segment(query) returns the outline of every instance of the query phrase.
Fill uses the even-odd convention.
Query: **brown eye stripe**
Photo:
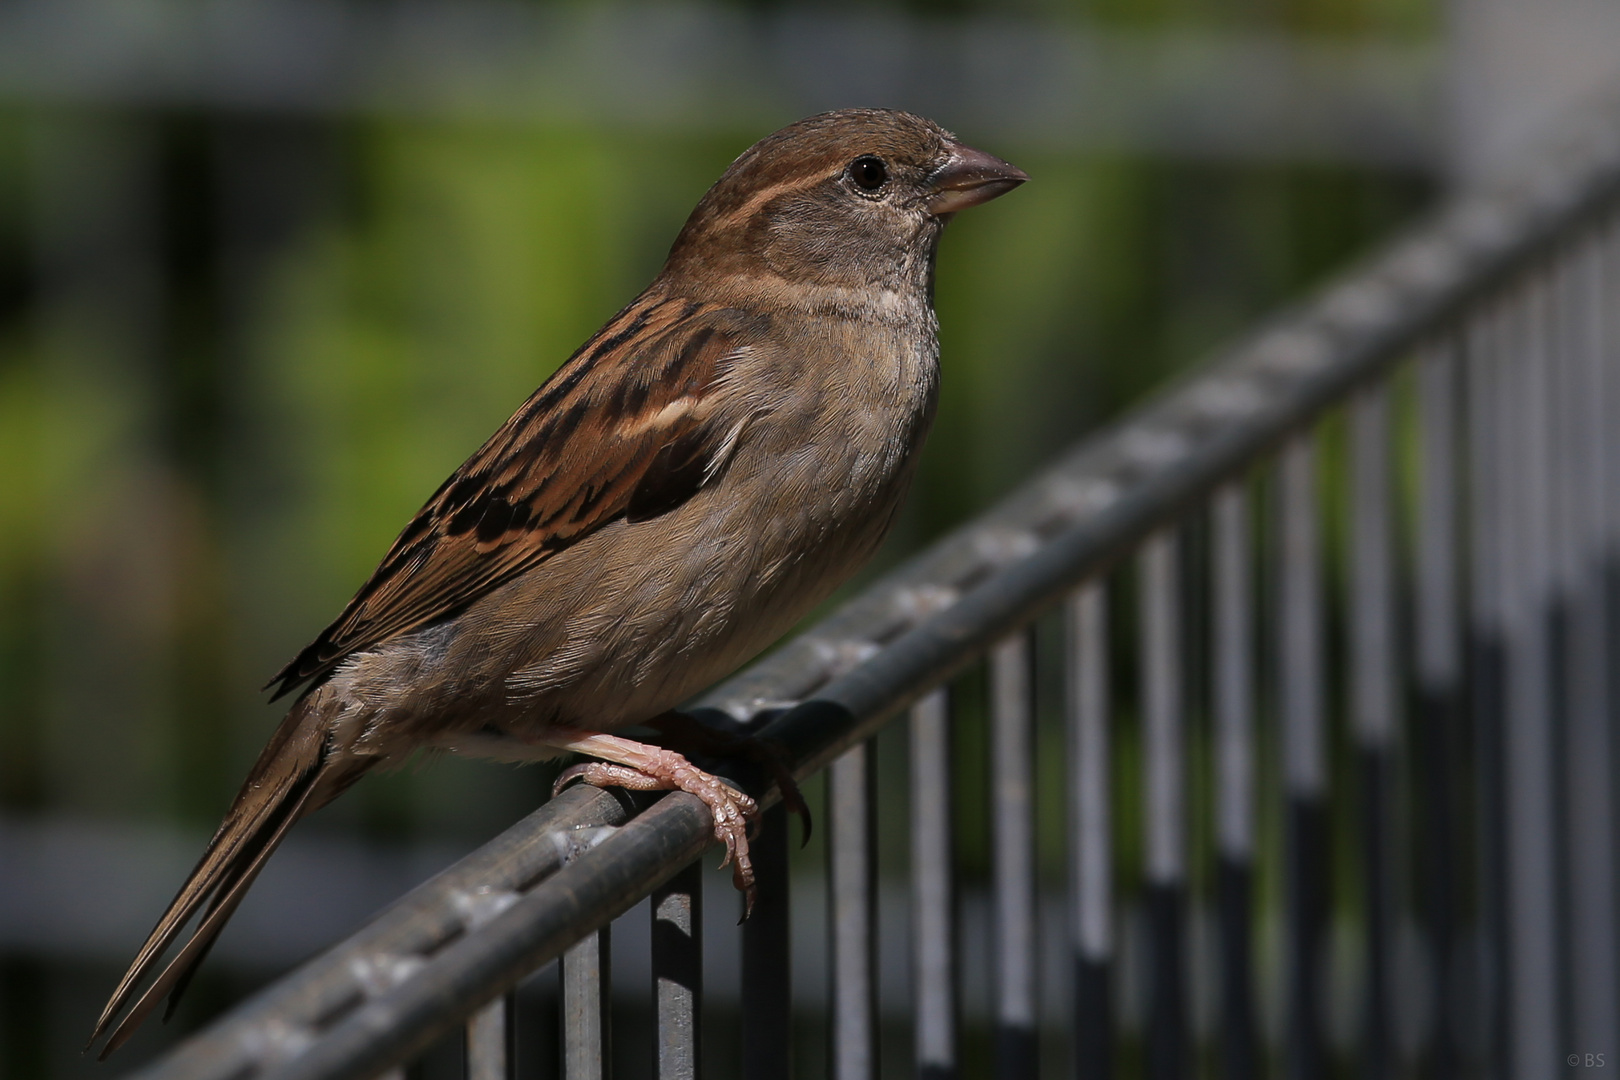
[[[836,179],[841,170],[833,170],[825,174],[819,171],[813,176],[798,175],[753,191],[748,198],[737,204],[717,210],[709,222],[711,228],[722,230],[751,222],[761,210],[784,195],[812,190],[830,179]]]

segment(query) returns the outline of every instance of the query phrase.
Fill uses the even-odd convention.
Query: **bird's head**
[[[1023,171],[984,152],[967,147],[932,121],[901,111],[851,108],[822,114],[797,122],[759,141],[738,157],[698,204],[674,244],[664,274],[712,281],[770,278],[838,289],[897,288],[926,283],[939,230],[957,212],[999,196],[1029,179]]]

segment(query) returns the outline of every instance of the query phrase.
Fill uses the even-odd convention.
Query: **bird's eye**
[[[875,156],[862,156],[854,160],[849,167],[848,173],[853,182],[862,190],[868,192],[875,192],[884,185],[888,178],[888,171],[884,162]]]

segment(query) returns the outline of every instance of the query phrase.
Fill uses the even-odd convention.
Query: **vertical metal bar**
[[[465,1038],[465,1080],[515,1080],[515,1029],[513,1021],[515,1006],[515,993],[509,991],[491,1002],[468,1020]]]
[[[1620,292],[1620,211],[1611,210],[1601,230],[1595,288],[1599,301],[1597,365],[1601,373],[1601,422],[1597,439],[1604,468],[1597,502],[1603,512],[1600,564],[1602,568],[1604,625],[1604,668],[1609,674],[1605,721],[1610,737],[1610,752],[1607,759],[1610,800],[1610,853],[1614,891],[1620,895],[1620,739],[1615,733],[1620,732],[1620,305],[1612,301]],[[1615,1003],[1608,1030],[1620,1032],[1620,985],[1613,988]],[[1609,909],[1613,933],[1620,935],[1620,901]]]
[[[1254,1000],[1252,913],[1255,846],[1256,756],[1254,726],[1254,591],[1249,499],[1241,479],[1219,490],[1212,501],[1213,629],[1216,792],[1217,902],[1220,933],[1222,1063],[1224,1080],[1246,1080],[1259,1076],[1260,1064]]]
[[[1319,965],[1325,922],[1327,862],[1325,725],[1323,707],[1321,579],[1314,434],[1300,435],[1283,450],[1279,464],[1280,561],[1278,642],[1282,755],[1286,798],[1287,956],[1288,1001],[1285,1074],[1291,1080],[1315,1080],[1327,1071],[1320,1030],[1322,980]]]
[[[1070,856],[1074,962],[1074,1071],[1079,1080],[1106,1080],[1113,1075],[1112,1006],[1109,987],[1114,951],[1112,908],[1112,830],[1110,767],[1107,590],[1101,580],[1086,583],[1071,598],[1066,609],[1067,662],[1065,666],[1069,761]]]
[[[1616,297],[1604,294],[1600,245],[1596,239],[1583,247],[1569,283],[1566,425],[1572,436],[1565,476],[1569,516],[1564,525],[1575,539],[1570,555],[1567,603],[1570,614],[1569,684],[1565,771],[1567,851],[1570,890],[1569,931],[1572,967],[1569,993],[1573,1049],[1583,1053],[1617,1054],[1615,1017],[1620,1013],[1620,967],[1617,963],[1614,802],[1610,764],[1614,750],[1608,719],[1613,688],[1607,657],[1609,627],[1604,594],[1606,572],[1605,497],[1615,478],[1614,465],[1607,461],[1603,439],[1605,378],[1615,377],[1603,359],[1603,311]]]
[[[1553,904],[1559,918],[1555,940],[1554,977],[1561,1001],[1571,1003],[1574,944],[1571,939],[1570,792],[1567,785],[1568,733],[1571,722],[1574,630],[1580,539],[1578,532],[1578,413],[1571,399],[1575,348],[1572,340],[1573,262],[1567,249],[1554,256],[1546,274],[1543,315],[1540,328],[1544,389],[1545,471],[1540,482],[1546,486],[1546,560],[1542,605],[1546,639],[1548,757],[1552,776],[1549,785]],[[1559,1046],[1570,1045],[1574,1032],[1572,1013],[1559,1014],[1556,1040]]]
[[[611,1039],[611,1001],[610,924],[585,937],[565,951],[561,959],[563,1052],[563,1080],[607,1080],[611,1075],[610,1051]]]
[[[1603,460],[1612,463],[1620,462],[1620,306],[1612,302],[1620,288],[1620,212],[1611,211],[1600,231],[1596,290],[1599,298],[1598,363],[1603,373],[1603,423],[1600,438]],[[1605,474],[1605,489],[1598,495],[1604,510],[1604,534],[1611,553],[1620,545],[1620,465],[1611,464]]]
[[[752,912],[743,926],[742,957],[742,1071],[744,1080],[775,1080],[792,1075],[792,1017],[790,933],[789,829],[788,812],[779,804],[764,813],[759,832],[750,844],[756,876],[757,895]]]
[[[1140,554],[1143,739],[1146,852],[1145,880],[1150,927],[1150,983],[1147,1075],[1153,1080],[1183,1080],[1188,1067],[1185,942],[1186,827],[1183,677],[1177,535],[1169,530],[1148,538]]]
[[[873,744],[869,741],[853,747],[833,763],[829,771],[828,802],[829,831],[828,835],[832,977],[830,1075],[836,1080],[875,1080],[877,1069],[876,879]]]
[[[912,708],[910,719],[910,749],[913,971],[915,991],[915,1055],[918,1080],[953,1080],[957,1075],[957,977],[955,949],[955,908],[953,862],[951,756],[951,722],[948,691],[942,688],[929,693]]]
[[[655,1019],[655,1067],[657,1080],[695,1080],[700,1069],[703,948],[702,937],[702,864],[696,860],[653,893],[651,905],[651,958]]]
[[[996,976],[995,1035],[996,1076],[1004,1080],[1024,1080],[1036,1076],[1038,1063],[1036,996],[1038,976],[1034,840],[1032,674],[1029,634],[1022,631],[993,648],[990,659],[991,678],[993,895]]]
[[[1482,932],[1482,978],[1476,983],[1477,1015],[1464,1028],[1484,1039],[1474,1055],[1492,1077],[1505,1077],[1507,1052],[1505,797],[1504,744],[1507,651],[1503,569],[1507,559],[1505,540],[1506,501],[1500,472],[1507,457],[1507,440],[1501,421],[1506,390],[1506,319],[1499,303],[1477,311],[1468,328],[1467,426],[1469,466],[1470,619],[1468,721],[1475,750],[1476,783],[1473,802],[1477,823],[1479,916]]]
[[[1620,307],[1612,299],[1620,290],[1620,213],[1611,212],[1601,240],[1597,290],[1600,296],[1599,363],[1603,373],[1603,423],[1600,437],[1603,461],[1620,463]],[[1606,555],[1612,571],[1620,561],[1620,465],[1611,463],[1605,475],[1605,486],[1598,496],[1603,508]],[[1620,646],[1620,608],[1612,607],[1610,624],[1616,646]],[[1620,692],[1612,700],[1617,707],[1616,718],[1620,721]]]
[[[1392,806],[1396,712],[1393,539],[1390,482],[1388,386],[1382,382],[1358,394],[1352,403],[1351,626],[1351,711],[1360,760],[1361,836],[1367,933],[1367,973],[1360,1052],[1363,1076],[1374,1079],[1393,1074],[1391,1047],[1394,906]]]
[[[1546,1075],[1547,1062],[1558,1060],[1559,1007],[1556,956],[1559,935],[1555,891],[1553,796],[1547,604],[1549,600],[1548,500],[1548,400],[1543,282],[1538,277],[1510,309],[1516,360],[1508,369],[1502,421],[1510,449],[1501,474],[1506,503],[1503,528],[1508,556],[1503,565],[1508,637],[1507,712],[1504,740],[1508,951],[1507,984],[1511,1076],[1518,1080],[1535,1080]]]
[[[1415,601],[1418,728],[1415,741],[1417,783],[1412,788],[1419,820],[1417,837],[1424,918],[1432,957],[1428,990],[1434,1016],[1431,1067],[1434,1080],[1453,1080],[1458,1071],[1454,1022],[1461,988],[1452,986],[1456,952],[1457,836],[1453,803],[1459,751],[1456,731],[1462,680],[1457,584],[1459,549],[1457,530],[1456,403],[1459,398],[1455,340],[1427,349],[1418,364],[1419,462]]]

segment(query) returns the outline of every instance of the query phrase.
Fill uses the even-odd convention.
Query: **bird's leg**
[[[561,732],[547,732],[545,742],[550,746],[579,753],[603,760],[579,763],[561,772],[553,788],[554,794],[577,778],[598,787],[616,786],[640,790],[683,790],[702,800],[710,808],[716,838],[726,846],[726,856],[721,866],[732,864],[734,885],[747,896],[747,906],[751,909],[754,890],[754,876],[749,856],[747,827],[759,814],[754,800],[718,777],[697,768],[676,751],[637,742],[622,737],[599,733],[580,732],[565,738]]]
[[[801,846],[807,845],[812,832],[811,813],[793,776],[776,745],[751,734],[740,733],[713,726],[685,713],[670,710],[644,723],[661,735],[666,743],[685,753],[724,757],[741,757],[768,772],[780,790],[784,807],[802,820]]]

